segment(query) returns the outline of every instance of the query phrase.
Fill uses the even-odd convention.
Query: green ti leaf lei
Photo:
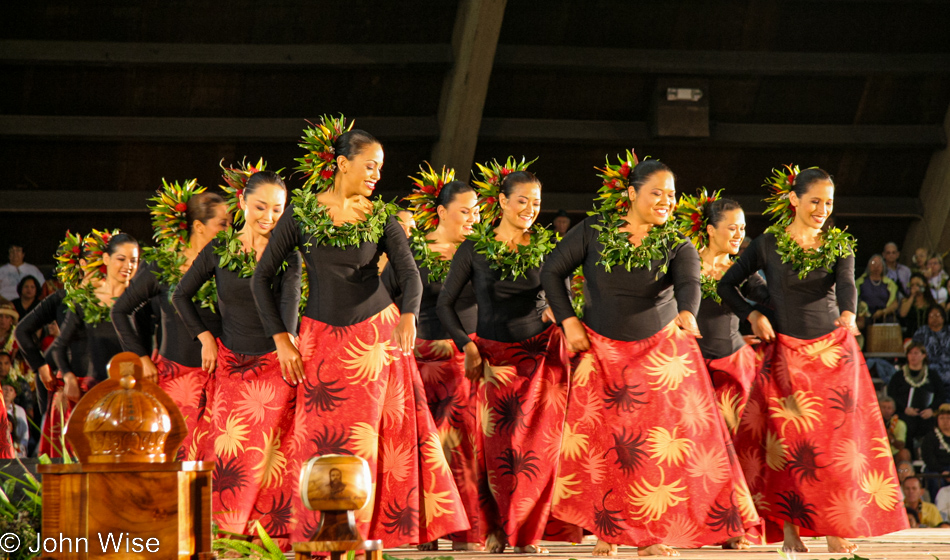
[[[309,247],[314,244],[342,248],[359,245],[364,242],[378,243],[379,239],[383,237],[386,224],[390,216],[395,215],[399,209],[393,204],[377,199],[372,201],[372,208],[366,215],[366,219],[359,222],[335,225],[328,209],[317,200],[317,194],[307,189],[297,189],[292,197],[294,217],[302,234],[307,240],[304,247]]]
[[[792,263],[799,279],[804,280],[811,271],[822,269],[831,274],[834,265],[838,259],[854,255],[856,246],[856,242],[853,236],[838,228],[831,228],[822,234],[823,240],[821,246],[813,249],[805,249],[792,239],[785,228],[786,222],[779,222],[768,227],[765,233],[772,233],[776,239],[776,249],[783,263]]]
[[[184,254],[171,248],[171,245],[161,247],[147,247],[142,250],[142,259],[148,262],[155,262],[158,270],[153,271],[159,283],[168,286],[168,297],[170,302],[177,286],[184,275],[180,268],[187,262]],[[212,279],[205,282],[191,300],[201,305],[201,307],[210,309],[212,312],[216,312],[217,294],[215,281]]]
[[[650,269],[653,261],[663,261],[659,268],[658,275],[667,272],[671,252],[679,245],[687,242],[686,238],[679,234],[674,223],[670,219],[663,226],[653,226],[638,246],[631,245],[628,233],[619,229],[627,224],[622,215],[618,213],[610,217],[602,213],[602,224],[595,224],[590,227],[600,231],[598,238],[604,248],[601,253],[601,258],[597,264],[603,265],[608,273],[615,266],[623,266],[628,272],[635,268]]]
[[[507,243],[495,239],[493,229],[489,229],[488,224],[483,222],[476,227],[476,231],[469,238],[475,242],[474,250],[484,256],[493,270],[500,271],[502,280],[516,280],[520,276],[526,276],[527,271],[542,265],[545,257],[553,250],[559,237],[552,232],[539,225],[533,226],[530,233],[530,239],[527,244],[518,246],[517,250],[512,250]]]
[[[721,303],[721,299],[717,291],[719,281],[705,274],[701,274],[701,283],[700,281],[701,289],[702,299],[711,299],[717,303]]]
[[[92,283],[81,286],[79,286],[67,291],[64,302],[71,311],[78,314],[81,308],[83,321],[88,325],[97,325],[104,321],[111,322],[110,312],[112,308],[104,305],[96,294]]]
[[[584,289],[585,279],[583,270],[583,266],[579,266],[574,272],[571,277],[570,291],[571,301],[575,314],[579,318],[583,318],[584,314],[584,306],[585,302]]]
[[[442,283],[445,279],[452,263],[451,259],[443,259],[441,253],[433,250],[429,247],[430,241],[426,239],[426,233],[417,229],[412,232],[410,244],[415,260],[419,262],[420,268],[425,267],[429,271],[427,280],[431,283]]]
[[[240,239],[240,233],[232,228],[227,228],[217,234],[216,240],[221,241],[213,247],[214,254],[220,256],[219,267],[238,273],[240,278],[252,278],[257,263],[255,250],[245,252],[243,244]]]

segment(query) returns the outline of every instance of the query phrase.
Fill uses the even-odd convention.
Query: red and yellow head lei
[[[322,116],[319,124],[310,123],[313,127],[304,128],[302,140],[298,145],[307,151],[307,155],[302,158],[294,158],[300,164],[296,169],[304,173],[305,179],[304,188],[311,188],[319,193],[330,189],[333,184],[333,179],[336,169],[336,157],[334,145],[339,136],[352,129],[354,122],[348,122],[341,113],[338,118],[327,115]]]
[[[496,159],[483,165],[476,163],[481,180],[474,180],[473,184],[479,197],[479,210],[482,223],[492,225],[501,213],[499,198],[501,191],[501,185],[505,177],[512,173],[519,171],[525,171],[537,158],[526,162],[523,156],[520,162],[510,155],[503,166]]]
[[[597,174],[602,180],[602,185],[598,190],[598,195],[595,200],[595,213],[610,213],[615,212],[626,213],[629,207],[628,189],[630,185],[629,176],[639,162],[633,150],[627,150],[625,159],[618,156],[619,163],[611,164],[608,156],[605,168],[594,168],[601,172]]]
[[[205,187],[198,185],[196,179],[192,179],[180,184],[176,181],[170,183],[162,178],[163,187],[157,191],[157,195],[149,199],[153,203],[148,206],[152,217],[153,239],[160,245],[170,244],[169,250],[174,250],[177,245],[187,241],[189,233],[189,225],[187,219],[187,204],[193,195],[206,191]]]
[[[409,202],[417,227],[421,230],[427,232],[434,230],[439,225],[439,219],[437,211],[439,195],[444,185],[456,179],[454,169],[443,167],[441,173],[437,173],[427,161],[424,166],[420,165],[420,172],[418,176],[410,177],[414,185],[413,192],[404,198]]]
[[[697,195],[682,194],[674,210],[673,218],[676,229],[689,239],[698,250],[704,249],[709,244],[709,238],[707,228],[709,224],[708,216],[705,211],[709,203],[719,200],[722,196],[722,189],[709,193],[703,188],[697,191]]]
[[[91,233],[84,238],[82,254],[86,260],[86,264],[83,268],[84,273],[93,273],[93,278],[104,279],[107,272],[103,257],[107,250],[109,242],[113,236],[122,232],[117,229],[110,231],[101,231],[93,229]]]
[[[765,200],[769,205],[764,212],[764,216],[770,216],[774,223],[787,225],[794,219],[795,211],[790,202],[790,194],[794,187],[795,181],[800,171],[799,166],[790,164],[784,166],[784,169],[773,169],[772,174],[763,185],[769,189],[770,194]]]
[[[73,234],[67,230],[66,238],[59,245],[55,255],[57,263],[55,271],[57,277],[62,283],[64,288],[69,289],[77,287],[80,283],[84,275],[79,260],[82,256],[83,237],[78,234]]]
[[[245,160],[231,167],[225,167],[222,159],[219,165],[222,169],[222,178],[225,184],[219,186],[225,193],[224,197],[228,205],[228,213],[232,215],[234,223],[242,222],[244,218],[244,213],[239,204],[239,197],[243,195],[248,179],[257,172],[266,170],[267,163],[260,157],[258,162],[252,165],[248,165]],[[277,172],[279,174],[281,170]]]

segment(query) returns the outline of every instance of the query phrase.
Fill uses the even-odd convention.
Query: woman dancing
[[[736,443],[745,471],[750,474],[749,483],[758,498],[756,504],[767,519],[784,523],[784,550],[799,552],[808,551],[800,535],[826,536],[830,553],[849,553],[858,548],[844,537],[879,535],[907,528],[907,519],[899,500],[897,478],[876,396],[854,336],[856,331],[853,239],[837,228],[821,231],[833,208],[834,185],[828,173],[815,167],[800,172],[796,166],[777,171],[767,184],[774,190],[767,213],[775,216],[775,223],[756,239],[719,282],[718,294],[742,318],[748,317],[757,337],[767,342],[763,364],[741,421]],[[764,269],[775,320],[774,325],[742,297],[738,287],[759,270]]]
[[[383,540],[385,546],[433,541],[440,536],[469,528],[436,429],[426,406],[424,387],[411,354],[415,338],[415,320],[421,296],[421,284],[405,233],[394,216],[397,208],[378,199],[370,201],[385,158],[381,144],[365,131],[349,129],[341,118],[324,117],[317,129],[306,129],[303,146],[309,151],[301,168],[310,175],[304,188],[294,194],[292,208],[281,217],[253,278],[254,297],[267,335],[274,338],[283,375],[294,385],[298,402],[287,465],[294,470],[313,456],[332,453],[356,455],[369,462],[374,484],[374,497],[356,516],[364,536]],[[297,345],[290,329],[280,320],[271,286],[283,260],[300,248],[305,255],[310,287]],[[319,514],[305,509],[297,492],[293,493],[294,541],[309,540],[317,528]],[[401,315],[378,277],[378,258],[385,252],[404,295]]]
[[[224,199],[219,195],[206,192],[192,180],[183,184],[166,182],[151,206],[158,249],[145,254],[150,261],[146,268],[134,277],[129,287],[113,306],[111,316],[124,350],[138,354],[146,378],[155,382],[168,393],[185,417],[186,433],[192,434],[197,424],[200,395],[210,373],[202,367],[201,344],[195,340],[172,305],[171,297],[180,280],[206,245],[231,223]],[[160,310],[161,341],[156,364],[151,358],[149,333],[137,332],[132,315],[147,304],[156,297]],[[217,339],[221,334],[220,316],[202,305],[199,309],[202,322]],[[178,453],[180,460],[187,456],[187,445],[181,445]]]
[[[429,168],[414,179],[417,188],[408,197],[417,227],[412,233],[410,243],[421,276],[423,287],[415,346],[415,356],[425,388],[427,402],[437,428],[471,528],[448,536],[453,542],[453,550],[483,550],[488,516],[479,501],[477,457],[482,453],[475,448],[479,441],[475,401],[476,391],[471,381],[465,377],[464,355],[455,348],[449,334],[437,316],[437,300],[458,245],[473,233],[473,226],[479,222],[478,198],[474,189],[466,182],[454,180],[454,171],[444,169],[440,175]],[[457,300],[455,309],[467,334],[475,331],[477,312],[474,291],[469,283]],[[381,279],[397,302],[401,299],[397,276],[391,267],[385,267]],[[419,546],[425,550],[436,550],[434,542]]]
[[[509,158],[505,165],[482,166],[482,223],[475,239],[463,242],[457,251],[437,302],[438,316],[463,355],[466,375],[472,380],[482,380],[478,398],[483,455],[482,497],[495,507],[500,524],[490,529],[485,548],[490,552],[502,553],[507,543],[513,545],[516,553],[546,553],[537,543],[544,534],[554,496],[555,480],[568,388],[568,363],[563,341],[553,322],[542,291],[540,276],[541,264],[554,246],[554,234],[534,224],[540,212],[541,185],[534,174],[525,170],[528,164]],[[478,304],[476,334],[473,338],[457,311],[457,303],[471,284]],[[500,213],[499,224],[491,226]]]
[[[593,554],[616,556],[618,543],[637,545],[639,555],[679,555],[671,546],[691,548],[723,542],[742,535],[759,520],[736,459],[727,429],[714,404],[715,396],[695,339],[700,335],[695,316],[700,304],[700,260],[694,247],[668,222],[675,204],[675,177],[666,165],[653,159],[639,163],[629,150],[625,162],[603,168],[602,209],[571,229],[546,262],[541,276],[556,318],[563,327],[569,350],[581,353],[574,372],[565,425],[554,517],[587,529],[599,538]],[[575,315],[564,282],[579,265],[583,265],[586,290],[583,324]]]
[[[255,535],[254,522],[258,520],[271,536],[286,538],[292,527],[291,495],[296,492],[298,471],[287,469],[288,442],[294,411],[294,390],[281,376],[273,342],[265,333],[252,302],[251,281],[259,257],[268,245],[276,222],[284,212],[287,194],[283,180],[273,171],[260,171],[249,175],[238,199],[245,223],[239,231],[229,227],[222,231],[200,251],[172,294],[172,302],[191,337],[201,342],[200,366],[211,375],[204,390],[206,402],[187,453],[198,460],[215,461],[212,501],[215,522],[226,531]],[[290,332],[296,331],[301,261],[296,254],[287,255],[282,273],[276,275],[272,294],[280,301],[277,319]],[[218,322],[209,324],[194,298],[208,281],[214,279],[222,328],[220,340],[212,332]]]

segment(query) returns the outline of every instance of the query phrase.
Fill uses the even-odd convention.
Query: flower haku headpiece
[[[71,289],[77,287],[80,283],[84,275],[79,260],[82,256],[83,237],[78,234],[74,234],[67,230],[66,237],[59,245],[55,255],[57,263],[55,271],[57,278],[62,282],[65,289]]]
[[[434,230],[439,225],[439,219],[437,211],[438,197],[444,185],[456,179],[454,169],[443,167],[440,173],[436,172],[429,163],[425,162],[424,166],[420,165],[420,172],[418,176],[410,177],[414,185],[413,192],[404,198],[410,203],[410,209],[419,229],[426,232]]]
[[[479,197],[479,208],[482,224],[491,225],[500,216],[501,212],[499,197],[502,182],[509,174],[519,171],[524,171],[537,160],[537,158],[526,162],[523,156],[520,162],[510,155],[503,166],[496,159],[483,165],[476,163],[481,180],[474,180],[473,184]]]
[[[605,168],[596,168],[598,175],[602,180],[602,185],[598,190],[598,195],[595,199],[595,209],[593,213],[604,213],[615,212],[626,213],[629,207],[628,189],[630,185],[629,177],[639,161],[633,150],[627,150],[625,158],[618,157],[619,163],[611,164],[608,156]]]
[[[203,192],[207,189],[199,185],[196,179],[185,181],[183,185],[176,181],[170,183],[162,178],[163,187],[157,191],[156,195],[148,200],[153,203],[148,206],[152,215],[153,239],[160,245],[170,244],[169,249],[173,251],[178,244],[186,242],[188,235],[187,206],[190,199],[196,194]]]
[[[244,192],[248,179],[255,173],[266,170],[267,163],[260,157],[256,164],[248,165],[245,160],[231,167],[225,167],[223,158],[218,164],[223,170],[222,177],[225,184],[219,186],[225,193],[224,197],[228,205],[228,213],[233,216],[233,220],[235,224],[244,220],[244,213],[239,204],[239,198]],[[284,169],[277,170],[278,174]]]
[[[334,145],[339,136],[352,129],[354,121],[347,122],[341,113],[338,118],[327,115],[322,115],[319,124],[309,123],[313,126],[304,129],[302,140],[298,145],[308,151],[306,156],[294,159],[301,164],[296,169],[303,172],[305,177],[304,188],[311,188],[319,193],[330,189],[333,184],[333,179],[336,169],[336,156]]]
[[[91,233],[84,238],[82,254],[87,262],[82,270],[86,273],[94,273],[94,278],[102,279],[105,278],[107,272],[103,257],[107,250],[109,242],[113,236],[122,233],[117,229],[110,231],[106,230],[102,231],[93,229]]]
[[[710,220],[706,211],[708,204],[722,198],[722,189],[715,191],[710,195],[705,188],[697,190],[696,196],[683,193],[674,209],[673,218],[676,229],[689,239],[698,250],[704,249],[710,243],[707,228]]]
[[[763,214],[772,218],[773,222],[787,225],[794,219],[795,211],[790,202],[790,194],[794,187],[795,181],[800,171],[799,166],[790,164],[784,166],[784,169],[773,169],[772,174],[763,185],[769,189],[770,195],[764,200],[769,204]]]

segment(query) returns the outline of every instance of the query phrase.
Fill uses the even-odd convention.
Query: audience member
[[[935,505],[923,500],[923,489],[920,479],[915,476],[905,478],[902,484],[902,488],[904,493],[904,503],[905,507],[912,509],[918,514],[919,523],[923,527],[935,527],[940,524],[943,520]]]
[[[898,313],[898,319],[901,324],[904,338],[912,338],[920,327],[926,325],[927,311],[933,306],[938,305],[931,292],[927,287],[927,279],[921,274],[916,272],[911,275],[909,283],[910,294],[902,300]]]
[[[887,394],[895,400],[897,415],[907,424],[907,447],[915,449],[913,442],[922,437],[934,426],[935,422],[933,418],[936,407],[946,399],[945,386],[942,381],[928,366],[926,362],[928,354],[925,345],[920,342],[912,342],[907,347],[905,354],[908,363],[902,367],[900,372],[892,377],[887,387]]]
[[[919,328],[912,338],[916,342],[921,342],[925,345],[928,366],[930,370],[938,375],[944,384],[950,382],[950,332],[946,324],[946,311],[941,305],[931,306],[927,313],[927,324]],[[940,405],[942,401],[935,403]]]
[[[885,262],[885,275],[897,284],[903,297],[909,295],[909,281],[912,274],[910,268],[898,262],[900,256],[900,252],[897,244],[893,242],[889,242],[884,247],[883,254],[883,258]]]
[[[919,528],[919,517],[917,512],[915,509],[908,507],[904,507],[907,515],[909,528]]]
[[[950,404],[943,403],[937,410],[937,426],[923,436],[921,443],[921,457],[924,462],[924,473],[939,473],[950,477]],[[927,479],[927,486],[930,491],[931,495],[936,495],[938,489],[946,484],[943,478],[936,477]]]
[[[944,479],[947,484],[939,490],[934,501],[934,503],[942,517],[946,520],[950,520],[950,478]]]
[[[38,280],[32,276],[25,276],[16,287],[18,297],[11,302],[19,315],[19,317],[24,317],[31,311],[38,306],[41,300],[40,294],[41,286]]]
[[[571,227],[571,219],[565,210],[558,210],[557,214],[553,221],[553,230],[563,237]]]
[[[890,395],[879,399],[879,405],[884,422],[887,434],[891,447],[891,452],[895,457],[901,452],[905,450],[907,429],[906,423],[896,414],[896,406],[895,401]],[[910,458],[909,456],[903,458]]]
[[[920,246],[915,251],[913,260],[911,266],[912,273],[920,273],[926,275],[927,265],[927,260],[930,254],[929,250]]]
[[[18,297],[17,291],[17,287],[22,279],[27,276],[33,276],[39,281],[40,285],[45,281],[44,277],[37,267],[24,261],[25,257],[25,253],[22,246],[18,244],[10,244],[8,251],[9,263],[0,267],[0,297],[10,301]]]
[[[866,302],[872,322],[876,322],[897,311],[899,303],[898,298],[899,287],[894,281],[884,275],[884,261],[882,255],[873,255],[869,260],[865,272],[854,282],[858,292],[859,301]]]
[[[18,457],[26,457],[29,446],[30,433],[29,432],[29,425],[26,412],[21,406],[15,403],[18,389],[16,384],[10,377],[4,377],[0,383],[2,387],[2,395],[9,419],[9,424],[11,427],[11,437]]]
[[[942,305],[946,305],[948,297],[947,286],[948,276],[944,269],[943,259],[940,255],[932,254],[927,261],[927,266],[923,274],[928,278],[928,283],[935,300]]]

